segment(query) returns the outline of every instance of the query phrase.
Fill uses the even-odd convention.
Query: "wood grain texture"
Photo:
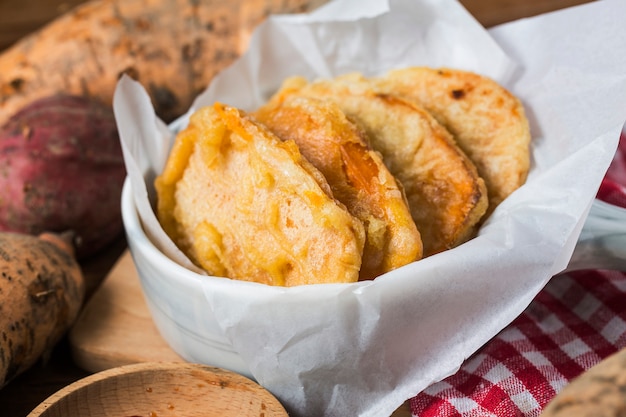
[[[139,280],[130,254],[127,250],[120,258],[100,287],[85,306],[69,335],[73,358],[77,365],[90,372],[99,372],[110,368],[139,362],[158,361],[184,361],[163,340],[153,322],[142,292]]]
[[[484,27],[491,27],[514,20],[525,17],[530,17],[564,8],[588,3],[593,0],[528,0],[524,1],[514,0],[459,0],[467,9]]]
[[[8,47],[18,40],[37,30],[54,19],[63,14],[77,5],[85,2],[85,0],[2,0],[0,3],[0,51]]]
[[[54,417],[77,416],[104,417],[137,416],[173,417],[183,415],[187,417],[221,417],[231,415],[245,417],[287,417],[287,412],[273,395],[254,382],[235,373],[211,367],[195,364],[158,362],[139,364],[115,368],[89,376],[61,390],[38,406],[28,417]]]

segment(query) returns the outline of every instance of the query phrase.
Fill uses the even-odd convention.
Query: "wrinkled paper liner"
[[[185,125],[192,111],[217,100],[249,111],[262,104],[287,76],[329,77],[356,70],[368,76],[379,75],[390,69],[414,65],[443,66],[474,71],[498,80],[522,100],[530,120],[532,137],[532,168],[526,184],[504,201],[472,240],[456,248],[405,266],[369,282],[279,288],[206,276],[205,296],[224,333],[258,382],[277,396],[293,416],[389,415],[406,399],[456,371],[463,361],[519,315],[552,276],[566,268],[600,182],[612,158],[626,114],[626,45],[623,24],[613,16],[626,14],[625,2],[609,0],[506,24],[486,32],[460,4],[452,0],[336,1],[308,15],[274,16],[263,23],[253,35],[248,52],[232,66],[218,75],[185,115],[169,127],[157,118],[144,87],[124,76],[117,86],[114,107],[137,210],[149,239],[172,260],[201,274],[164,234],[154,214],[154,178],[163,168],[176,130]]]

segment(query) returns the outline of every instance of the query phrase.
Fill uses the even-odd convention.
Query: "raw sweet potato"
[[[122,73],[130,74],[147,88],[160,118],[169,121],[186,111],[199,91],[205,88],[216,73],[234,61],[246,47],[251,32],[269,13],[286,13],[310,10],[327,0],[211,0],[207,1],[187,0],[95,0],[77,7],[34,34],[18,42],[0,56],[0,126],[19,109],[39,98],[61,93],[94,97],[110,105],[116,82]]]
[[[35,235],[47,231],[59,232],[71,230],[75,233],[77,256],[82,258],[96,252],[122,234],[123,228],[120,209],[120,196],[126,172],[114,115],[110,107],[83,97],[59,95],[35,101],[20,111],[0,129],[0,222],[0,231],[19,232]]]
[[[51,350],[65,333],[76,318],[84,298],[84,282],[81,270],[72,253],[71,245],[63,240],[64,235],[43,234],[39,237],[24,234],[0,233],[0,388],[15,377],[35,364],[40,357]]]

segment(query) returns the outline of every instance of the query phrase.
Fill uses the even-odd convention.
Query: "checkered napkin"
[[[614,271],[574,271],[554,277],[519,317],[461,366],[457,373],[431,386],[409,401],[413,415],[421,417],[538,416],[550,400],[570,381],[603,359],[626,346],[626,273]],[[626,208],[626,135],[622,134],[618,151],[598,193],[598,199]]]

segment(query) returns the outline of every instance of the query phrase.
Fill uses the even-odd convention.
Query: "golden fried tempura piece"
[[[390,172],[403,184],[412,215],[421,236],[426,256],[454,247],[471,237],[488,204],[486,190],[483,180],[478,176],[474,165],[456,145],[451,135],[427,112],[413,103],[392,95],[376,93],[369,82],[359,74],[351,74],[331,80],[321,80],[310,84],[300,76],[287,79],[273,100],[292,94],[334,101],[348,117],[365,129],[374,149],[380,152]]]
[[[492,212],[498,204],[526,181],[530,162],[530,135],[528,122],[521,102],[504,88],[489,78],[470,72],[448,69],[435,69],[424,67],[414,67],[391,71],[383,77],[375,80],[376,87],[386,93],[397,94],[416,101],[427,110],[452,133],[458,144],[475,164],[479,174],[485,181],[488,190],[490,206],[488,212]]]
[[[264,127],[250,119],[237,109],[216,103],[214,107],[205,107],[193,114],[188,127],[179,133],[163,173],[155,181],[158,198],[158,217],[166,232],[193,261],[211,274],[275,285],[288,286],[317,283],[355,282],[358,278],[365,236],[362,224],[331,196],[331,191],[322,174],[303,158],[293,141],[282,141]]]
[[[422,244],[420,236],[407,205],[406,198],[393,177],[384,164],[380,155],[369,148],[365,133],[347,118],[335,103],[297,96],[288,96],[281,100],[272,100],[253,114],[282,140],[293,140],[307,159],[324,174],[333,192],[334,197],[345,205],[365,226],[366,238],[360,275],[361,280],[370,279],[421,258],[422,254]]]

